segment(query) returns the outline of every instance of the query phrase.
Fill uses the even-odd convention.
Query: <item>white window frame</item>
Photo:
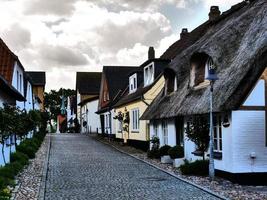
[[[136,73],[132,75],[129,77],[129,93],[134,93],[137,89],[137,74]]]
[[[177,91],[178,88],[177,83],[177,76],[175,74],[174,83],[174,91]]]
[[[167,120],[163,120],[162,123],[162,133],[163,141],[163,145],[168,145],[168,121]]]
[[[135,132],[139,132],[140,124],[140,122],[139,117],[140,113],[138,108],[134,108],[136,109],[132,109],[131,112],[131,120],[130,118],[131,122],[131,131]]]
[[[153,123],[153,129],[154,133],[152,133],[156,136],[159,136],[159,133],[158,124],[155,120]]]
[[[148,66],[144,67],[144,86],[147,86],[153,83],[154,81],[154,63],[149,64]],[[146,73],[147,70],[147,75]]]
[[[217,117],[216,115],[216,123],[214,123],[214,152],[220,152],[221,154],[222,150],[222,116],[218,115]]]

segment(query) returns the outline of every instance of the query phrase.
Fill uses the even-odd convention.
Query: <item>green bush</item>
[[[0,177],[11,179],[15,179],[14,178],[18,173],[19,171],[23,169],[23,165],[19,164],[21,163],[16,162],[8,164],[3,167],[0,168]]]
[[[17,152],[11,154],[10,158],[10,162],[12,163],[14,162],[18,162],[22,164],[23,165],[27,165],[28,163],[29,157],[25,154],[17,151]]]
[[[158,159],[160,158],[160,153],[158,149],[151,149],[153,150],[148,150],[147,155],[148,159],[149,158],[155,159],[153,158]]]
[[[186,163],[180,166],[180,171],[181,169],[182,174],[187,175],[191,175],[204,176],[208,175],[209,167],[209,161],[207,160],[197,160],[197,161],[190,163],[187,161],[184,162]]]
[[[36,148],[35,148],[31,146],[27,143],[21,143],[17,148],[16,150],[19,152],[26,154],[30,159],[36,158],[35,157]]]
[[[168,155],[168,152],[171,147],[169,145],[165,145],[161,147],[160,146],[159,152],[161,157],[162,156]]]
[[[184,148],[180,146],[176,145],[178,146],[171,147],[168,151],[168,153],[172,159],[181,158],[185,157],[184,156]]]

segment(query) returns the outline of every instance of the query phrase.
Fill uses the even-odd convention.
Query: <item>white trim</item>
[[[129,77],[129,93],[134,93],[137,89],[137,74],[136,73],[132,75]]]
[[[140,124],[139,117],[140,111],[139,113],[139,108],[133,108],[135,109],[131,109],[131,114],[130,118],[131,122],[131,131],[135,132],[139,132]]]
[[[150,64],[145,67],[144,68],[144,87],[149,85],[153,83],[154,81],[154,76],[155,70],[154,63],[152,63]],[[148,74],[146,74],[146,69],[147,71]]]

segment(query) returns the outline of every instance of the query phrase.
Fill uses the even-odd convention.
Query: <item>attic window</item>
[[[165,93],[166,95],[171,93],[175,91],[177,91],[177,78],[174,71],[170,69],[166,69],[164,73],[165,81],[166,79],[165,83],[166,81],[165,88]]]
[[[208,68],[213,62],[211,58],[207,54],[203,53],[196,53],[191,57],[190,64],[191,68],[190,75],[190,87],[192,87],[195,89],[200,89],[208,86],[210,83],[206,78],[208,74]]]
[[[133,75],[129,77],[129,93],[132,93],[136,91],[137,87],[137,74],[136,73],[134,74]]]
[[[154,79],[154,64],[152,63],[144,68],[144,86],[147,86],[153,83]]]

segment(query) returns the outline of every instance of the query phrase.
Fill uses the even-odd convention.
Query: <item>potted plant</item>
[[[161,158],[161,163],[168,164],[172,163],[173,162],[169,155],[168,156],[168,152],[171,147],[169,145],[166,145],[162,146],[159,150],[159,151]]]
[[[169,154],[171,159],[173,159],[173,166],[176,167],[180,167],[180,164],[181,166],[184,162],[184,148],[178,145],[173,147],[172,147],[168,150],[168,154]]]

